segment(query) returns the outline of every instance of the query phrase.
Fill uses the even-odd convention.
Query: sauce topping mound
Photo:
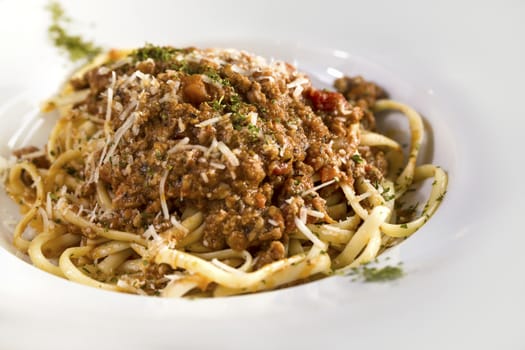
[[[75,90],[86,92],[87,97],[72,108],[72,116],[88,113],[96,120],[104,121],[108,143],[99,148],[81,171],[90,180],[84,183],[80,191],[86,195],[95,193],[97,179],[111,193],[113,210],[94,219],[98,224],[113,229],[141,234],[152,224],[160,232],[176,225],[186,210],[203,212],[205,226],[201,244],[208,249],[248,250],[257,257],[256,268],[285,257],[290,234],[296,230],[294,219],[308,212],[307,223],[333,223],[339,214],[327,212],[326,198],[335,193],[338,181],[353,184],[355,178],[362,177],[376,181],[384,175],[388,165],[382,153],[358,147],[362,118],[373,118],[367,108],[384,93],[377,87],[377,96],[368,94],[357,103],[350,102],[341,93],[314,89],[309,78],[289,64],[280,61],[268,62],[260,57],[236,50],[159,47],[148,45],[122,59],[108,62],[85,73],[72,81]],[[356,87],[355,80],[339,81],[345,93]],[[173,240],[184,238],[185,230],[173,230]],[[358,152],[368,158],[366,167],[355,156]]]

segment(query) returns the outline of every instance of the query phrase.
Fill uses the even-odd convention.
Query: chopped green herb
[[[148,43],[143,47],[138,49],[132,52],[131,57],[136,61],[143,61],[149,58],[153,59],[155,61],[160,61],[164,62],[168,61],[172,58],[174,54],[181,50],[175,48],[169,47],[164,47],[158,46]]]
[[[386,266],[382,268],[374,268],[364,267],[362,273],[365,282],[377,282],[388,281],[398,279],[404,275],[403,271],[400,267],[396,266]]]
[[[185,73],[189,75],[196,73],[196,69],[195,71],[186,60],[182,60],[179,64],[173,67],[175,70],[179,70],[181,72]]]
[[[219,72],[210,68],[207,68],[204,72],[204,74],[216,82],[220,84],[225,86],[229,86],[230,84],[229,80],[225,79],[220,76]]]
[[[235,130],[241,130],[244,123],[246,119],[246,116],[242,114],[238,113],[234,113],[231,118],[232,123]]]
[[[357,154],[354,154],[351,158],[355,163],[359,163],[358,164],[363,162],[364,161],[359,154],[355,153]]]
[[[390,189],[389,187],[385,187],[383,191],[381,195],[382,195],[385,200],[387,202],[395,198],[395,194],[390,194],[389,196],[388,191],[389,193]]]
[[[399,226],[402,228],[405,229],[409,228],[408,227],[406,223]]]
[[[215,110],[218,111],[222,111],[223,107],[222,103],[224,99],[224,95],[220,97],[219,100],[216,100],[212,101],[211,107]]]
[[[56,47],[68,53],[69,57],[73,62],[83,58],[87,58],[89,59],[100,53],[103,50],[92,42],[86,41],[80,37],[82,36],[68,34],[63,26],[64,21],[69,23],[70,19],[66,17],[62,8],[58,2],[53,1],[45,8],[51,13],[52,19],[52,24],[48,27],[48,33],[50,38]]]
[[[239,110],[242,106],[242,101],[239,95],[237,94],[233,94],[230,98],[230,110],[233,112],[238,112]]]
[[[249,132],[251,137],[256,139],[257,138],[258,138],[260,130],[258,127],[252,124],[249,124],[247,127],[247,128]]]
[[[52,1],[54,2],[50,2],[46,8],[50,12],[52,16],[52,20],[55,22],[61,20],[69,21],[70,19],[66,17],[63,9],[59,3]]]
[[[387,202],[390,201],[395,198],[395,195],[393,194],[391,195],[383,195],[383,197]]]

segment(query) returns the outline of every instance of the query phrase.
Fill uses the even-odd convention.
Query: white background
[[[410,274],[392,285],[353,285],[332,281],[258,296],[191,302],[140,298],[101,292],[72,284],[41,273],[0,248],[0,349],[67,348],[87,348],[198,349],[208,345],[217,348],[351,348],[355,347],[405,349],[524,349],[525,278],[523,273],[525,236],[521,222],[524,194],[522,141],[525,116],[522,109],[524,72],[525,2],[521,1],[215,1],[62,1],[69,15],[76,21],[75,29],[107,46],[132,47],[148,42],[182,45],[186,44],[244,42],[256,47],[258,42],[282,42],[284,46],[301,46],[317,49],[340,49],[379,65],[382,69],[401,77],[418,91],[436,91],[439,110],[452,111],[441,119],[429,112],[430,123],[451,139],[436,139],[436,148],[446,149],[444,156],[454,153],[455,160],[451,191],[435,218],[402,247]],[[48,14],[43,10],[45,2],[0,0],[1,71],[0,82],[0,149],[5,156],[7,140],[17,124],[16,110],[28,113],[55,90],[71,68],[47,41]],[[419,107],[426,104],[417,99],[407,101]],[[8,104],[18,97],[14,107]]]

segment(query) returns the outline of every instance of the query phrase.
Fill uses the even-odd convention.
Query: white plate
[[[330,84],[336,71],[348,74],[361,74],[385,86],[394,98],[413,105],[423,113],[432,134],[425,158],[448,169],[450,177],[449,193],[433,218],[419,231],[392,253],[404,262],[405,278],[389,284],[352,283],[348,277],[336,277],[280,291],[225,299],[192,301],[137,297],[101,291],[74,284],[39,271],[12,254],[8,228],[0,227],[0,343],[1,349],[66,348],[188,349],[212,348],[318,348],[325,345],[336,348],[401,348],[405,349],[480,348],[518,349],[525,346],[521,316],[525,310],[525,280],[523,276],[525,236],[518,216],[524,192],[520,174],[524,174],[523,156],[516,152],[525,122],[519,117],[525,56],[517,35],[525,30],[519,16],[525,7],[515,2],[497,6],[451,2],[429,7],[416,1],[357,3],[320,2],[308,5],[299,1],[230,2],[198,1],[178,4],[160,1],[99,2],[63,1],[68,14],[75,19],[75,29],[109,46],[130,47],[149,42],[177,45],[226,46],[241,48],[269,57],[285,59],[311,74],[319,84]],[[44,2],[0,1],[0,30],[2,42],[0,93],[0,155],[24,144],[44,144],[53,117],[38,115],[39,102],[53,93],[72,68],[46,40],[47,15]],[[3,193],[0,197],[0,220],[16,214],[16,208]]]

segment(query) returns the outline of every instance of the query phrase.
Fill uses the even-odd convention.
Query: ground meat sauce
[[[88,72],[71,83],[78,90],[90,89],[88,97],[74,107],[72,113],[88,113],[102,122],[108,117],[113,141],[103,150],[102,146],[81,170],[85,178],[91,178],[98,171],[98,181],[105,185],[112,198],[114,209],[94,221],[109,228],[142,234],[150,224],[159,229],[171,229],[172,223],[163,216],[159,189],[165,175],[164,191],[168,212],[179,220],[185,209],[193,208],[203,212],[205,226],[201,244],[212,251],[230,247],[236,250],[247,249],[258,258],[256,268],[285,257],[289,235],[296,230],[293,219],[300,216],[301,208],[308,208],[326,214],[324,218],[308,216],[308,222],[330,222],[322,194],[335,191],[338,182],[353,183],[359,176],[376,180],[385,174],[388,165],[382,153],[372,148],[359,147],[360,129],[374,129],[375,123],[370,108],[376,99],[386,96],[381,88],[360,78],[343,78],[336,82],[337,92],[313,88],[309,79],[290,65],[282,62],[267,63],[264,59],[240,51],[146,46],[136,51],[119,64],[109,62]],[[96,183],[87,181],[80,190],[83,195],[95,194]],[[368,160],[366,168],[355,156],[358,151]],[[111,110],[107,111],[109,88],[113,92]],[[328,182],[332,183],[317,192],[314,187]],[[109,152],[109,161],[100,162],[104,152]]]

